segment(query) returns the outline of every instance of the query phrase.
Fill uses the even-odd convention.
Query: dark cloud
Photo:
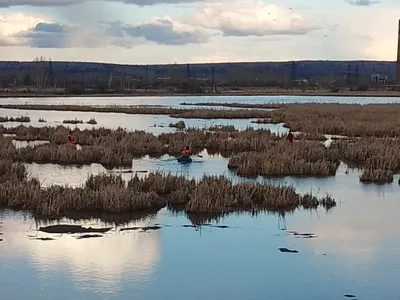
[[[75,28],[60,24],[54,23],[38,23],[35,27],[26,31],[21,32],[16,36],[22,39],[26,39],[27,43],[32,47],[37,48],[65,48],[69,47],[69,42],[71,35],[73,35],[76,30]]]
[[[371,6],[369,5],[377,4],[381,2],[380,0],[346,0],[346,2],[352,5],[359,6]]]
[[[117,37],[141,37],[148,41],[154,42],[158,44],[173,45],[196,44],[204,43],[208,41],[208,36],[199,31],[175,30],[172,21],[168,20],[158,20],[153,23],[146,23],[139,26],[129,25],[123,24],[118,22],[110,23],[109,24],[105,31],[106,35]]]

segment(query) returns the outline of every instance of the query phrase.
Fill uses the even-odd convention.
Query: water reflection
[[[1,264],[8,264],[7,258],[21,258],[28,259],[37,271],[38,280],[45,281],[51,276],[68,276],[74,285],[76,289],[96,291],[98,293],[117,293],[121,288],[121,282],[128,272],[130,281],[134,284],[141,284],[148,281],[154,271],[154,267],[160,260],[160,232],[154,231],[150,233],[128,232],[124,233],[113,230],[101,238],[96,238],[81,240],[75,235],[46,234],[36,230],[36,223],[32,220],[24,222],[17,219],[5,219],[3,231],[5,238],[1,245],[2,249],[0,257]],[[96,227],[104,227],[104,224],[94,220],[75,222],[75,224]],[[154,220],[140,220],[127,224],[127,226],[145,226],[152,224]],[[36,240],[43,237],[51,237],[55,240],[44,241]],[[68,224],[69,220],[63,220],[62,224]]]
[[[261,124],[251,123],[254,119],[237,119],[233,120],[219,119],[212,119],[208,120],[200,119],[184,119],[174,118],[164,115],[135,115],[111,113],[79,112],[49,111],[36,111],[5,109],[0,109],[0,115],[12,117],[27,115],[31,117],[31,122],[22,124],[26,126],[42,127],[49,126],[64,126],[70,128],[88,129],[104,127],[114,129],[120,127],[129,130],[143,130],[158,135],[162,133],[173,132],[177,130],[174,128],[170,128],[168,124],[184,121],[187,127],[206,128],[214,126],[234,125],[237,130],[244,130],[249,127],[256,129],[268,129],[278,134],[284,134],[289,130],[281,124]],[[63,124],[62,120],[75,119],[86,121],[92,118],[96,119],[97,125],[83,124]],[[22,123],[13,122],[1,123],[3,127],[10,128],[20,126]],[[43,118],[47,121],[46,123],[38,122],[38,118]]]

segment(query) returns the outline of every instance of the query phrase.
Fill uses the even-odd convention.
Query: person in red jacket
[[[188,146],[186,146],[181,152],[181,157],[185,158],[189,158],[191,155],[191,153]]]
[[[69,146],[70,145],[74,145],[75,143],[75,139],[72,133],[72,131],[69,131],[69,133],[67,137],[68,141]]]

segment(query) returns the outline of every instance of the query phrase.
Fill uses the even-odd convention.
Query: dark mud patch
[[[80,233],[105,233],[111,230],[113,228],[94,228],[90,227],[86,228],[82,226],[76,225],[51,225],[53,226],[41,227],[39,228],[39,232],[40,231],[48,233],[59,233],[63,234],[63,233],[67,234],[67,233],[71,234]]]
[[[32,238],[32,240],[49,241],[51,241],[56,240],[54,238],[44,237],[40,238]]]
[[[162,228],[161,226],[145,226],[143,227],[135,227],[121,228],[120,231],[134,231],[138,230],[147,231],[151,231],[158,230]]]
[[[279,248],[279,251],[285,253],[298,253],[298,252],[297,250],[293,250],[286,248]]]
[[[315,238],[319,237],[317,236],[313,233],[301,233],[294,231],[287,231],[288,235],[292,235],[296,237],[297,238],[303,238],[307,239]]]
[[[85,234],[87,235],[83,235],[79,237],[77,237],[78,240],[82,239],[97,238],[104,237],[103,235],[95,234]]]

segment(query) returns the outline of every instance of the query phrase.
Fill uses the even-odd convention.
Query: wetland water
[[[278,184],[292,185],[301,193],[311,192],[319,196],[329,193],[336,199],[338,206],[327,212],[323,209],[312,211],[298,210],[283,217],[277,214],[233,214],[211,224],[230,226],[226,228],[206,226],[199,229],[184,226],[192,223],[184,214],[177,215],[165,209],[139,220],[117,225],[104,223],[96,219],[76,221],[62,220],[60,224],[81,224],[87,227],[113,227],[103,237],[79,239],[80,234],[47,234],[36,230],[40,227],[58,223],[37,222],[26,214],[0,210],[0,299],[224,299],[346,299],[345,295],[355,295],[357,299],[400,299],[398,280],[400,276],[400,238],[398,212],[400,208],[400,188],[397,175],[393,184],[381,185],[359,183],[360,171],[352,170],[346,175],[346,166],[340,166],[336,176],[321,179],[292,177],[254,180],[268,180]],[[195,163],[180,166],[173,157],[165,156],[158,158],[145,157],[133,161],[133,171],[163,171],[199,178],[204,174],[213,175],[223,174],[235,180],[243,180],[227,169],[227,158],[202,152],[203,158],[194,158]],[[46,186],[54,184],[78,186],[84,182],[89,174],[97,174],[106,170],[100,165],[74,167],[28,164],[28,171]],[[92,104],[102,98],[94,99],[89,98],[75,99],[42,99],[43,103],[85,101],[79,104]],[[160,224],[161,229],[145,231],[135,230],[122,232],[120,228]],[[245,102],[244,97],[217,98],[211,102]],[[111,127],[113,118],[117,123],[122,115],[114,116],[103,115],[111,121],[98,124]],[[303,238],[290,232],[315,233],[315,238]],[[299,253],[281,253],[278,248],[288,248]],[[168,103],[168,98],[150,98],[151,101]],[[170,101],[189,102],[191,97]],[[193,98],[193,102],[205,102],[204,98]],[[142,124],[142,115],[132,127]],[[47,118],[39,111],[33,111],[37,116]],[[7,109],[1,116],[12,116]],[[62,121],[63,117],[58,115],[53,119]],[[118,98],[129,104],[129,98]],[[224,124],[236,124],[223,119]],[[132,174],[122,174],[127,179]],[[36,238],[52,238],[44,241]],[[338,97],[334,102],[344,101]],[[318,99],[308,98],[308,102]],[[59,112],[42,112],[52,114]]]

